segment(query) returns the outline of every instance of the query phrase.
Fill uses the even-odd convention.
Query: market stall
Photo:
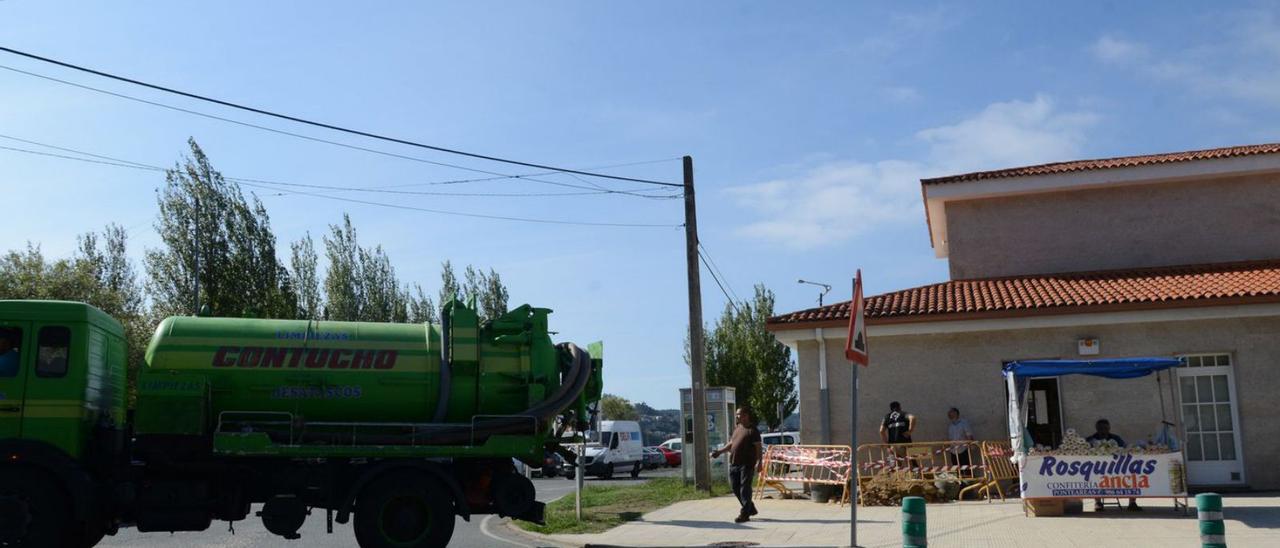
[[[1093,498],[1173,498],[1177,507],[1187,508],[1185,460],[1179,441],[1180,427],[1166,417],[1162,373],[1169,378],[1168,386],[1172,391],[1172,369],[1180,364],[1179,360],[1167,358],[1130,358],[1095,360],[1043,360],[1011,362],[1003,370],[1008,387],[1009,429],[1014,462],[1018,465],[1022,499],[1032,503]],[[1027,388],[1031,377],[1054,377],[1074,374],[1088,375],[1112,379],[1132,379],[1156,374],[1156,389],[1161,401],[1161,423],[1152,437],[1121,447],[1113,442],[1090,443],[1069,428],[1058,447],[1036,446],[1025,428],[1028,415]]]

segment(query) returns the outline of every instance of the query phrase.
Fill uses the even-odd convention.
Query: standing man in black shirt
[[[752,501],[752,481],[762,462],[762,439],[756,427],[755,417],[749,407],[743,406],[737,409],[736,414],[737,425],[728,444],[712,453],[713,459],[726,452],[730,453],[730,480],[732,489],[741,506],[740,514],[734,521],[738,523],[745,522],[758,513]]]
[[[890,411],[885,417],[879,430],[883,443],[896,444],[911,443],[916,421],[914,415],[902,411],[900,403],[895,401],[890,403]]]

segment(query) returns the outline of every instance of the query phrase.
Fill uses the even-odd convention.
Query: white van
[[[762,444],[766,447],[770,445],[780,444],[785,445],[799,445],[799,432],[791,432],[770,432],[761,434]]]
[[[622,473],[629,472],[632,478],[638,477],[644,465],[643,441],[639,424],[635,421],[601,421],[598,437],[589,435],[588,439],[596,439],[587,444],[584,464],[587,476],[596,476],[606,479],[612,478],[615,472]],[[577,470],[566,462],[564,469],[567,478],[573,478]]]

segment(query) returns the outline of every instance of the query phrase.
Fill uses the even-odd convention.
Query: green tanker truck
[[[312,511],[323,511],[328,524],[352,522],[357,541],[364,547],[446,546],[457,516],[495,514],[541,523],[544,511],[529,480],[515,471],[513,458],[535,465],[550,450],[574,458],[561,444],[565,428],[586,426],[602,392],[602,347],[552,343],[547,326],[549,310],[525,305],[484,323],[463,303],[448,302],[437,325],[170,316],[157,327],[138,375],[136,408],[127,409],[125,345],[121,323],[88,304],[56,301],[0,301],[0,546],[90,546],[122,527],[161,532],[205,530],[215,522],[248,519],[252,504],[262,504],[256,515],[270,532],[291,540]]]

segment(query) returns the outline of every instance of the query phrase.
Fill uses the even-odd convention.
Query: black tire
[[[542,473],[543,477],[548,478],[552,478],[557,476],[558,472],[556,468],[552,467],[545,467]]]
[[[608,463],[605,468],[603,474],[601,475],[602,479],[612,479],[614,472],[614,463]]]
[[[633,468],[630,473],[632,479],[639,478],[642,468],[641,463],[638,462],[634,464]]]
[[[0,499],[5,499],[7,511],[19,512],[5,517],[4,522],[9,531],[0,530],[0,545],[19,547],[63,546],[74,541],[63,520],[70,514],[70,500],[62,486],[50,475],[38,470],[23,466],[6,466],[0,469]]]
[[[105,536],[105,528],[101,525],[88,525],[87,523],[79,533],[78,537],[72,540],[68,545],[78,548],[91,548],[99,543]]]
[[[565,471],[564,474],[565,479],[570,480],[571,480],[575,479],[576,473],[574,470],[570,469]]]
[[[363,548],[402,548],[406,547],[439,548],[447,546],[454,530],[455,514],[451,496],[436,482],[417,472],[394,472],[383,476],[363,488],[358,496],[355,510],[354,531],[358,544]]]

